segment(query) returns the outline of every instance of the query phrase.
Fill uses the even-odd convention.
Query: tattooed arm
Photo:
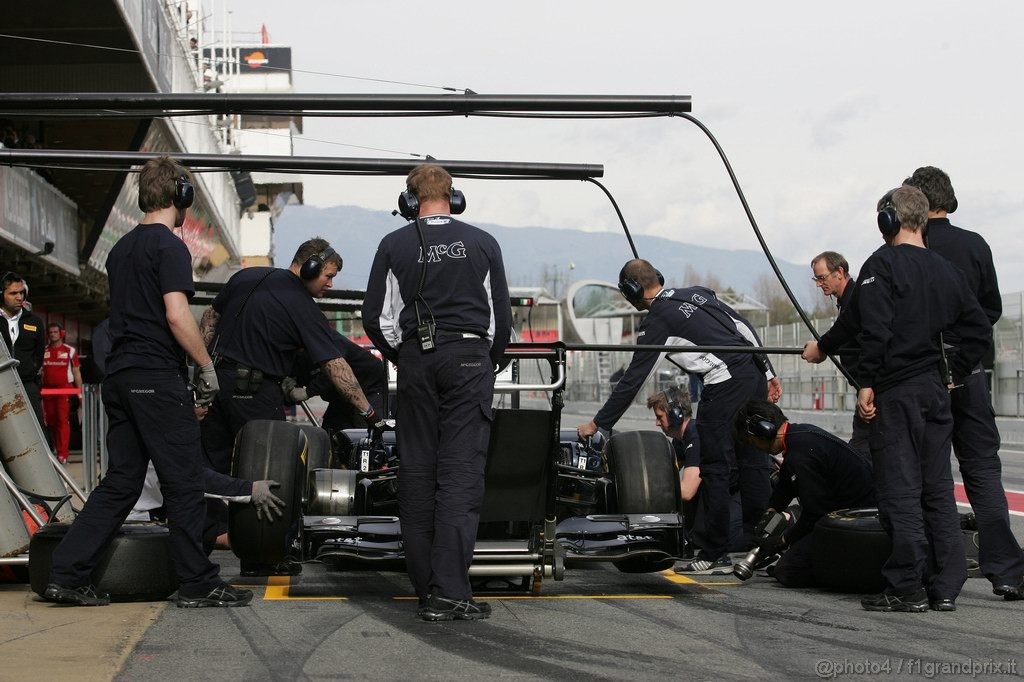
[[[209,348],[215,336],[216,328],[221,316],[214,310],[212,306],[207,306],[203,313],[200,324],[200,331],[204,342],[207,348]]]
[[[323,365],[327,375],[334,386],[344,398],[361,412],[365,412],[370,409],[370,405],[359,384],[350,365],[344,359],[339,357],[328,361]]]

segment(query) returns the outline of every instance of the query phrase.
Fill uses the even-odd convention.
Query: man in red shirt
[[[82,385],[78,354],[74,348],[64,342],[65,330],[59,323],[50,323],[47,328],[48,344],[44,353],[42,375],[43,390],[75,388],[80,390]],[[53,435],[55,447],[59,460],[64,464],[68,460],[70,432],[69,415],[69,395],[43,395],[44,420]]]

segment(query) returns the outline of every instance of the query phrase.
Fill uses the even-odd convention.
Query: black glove
[[[284,517],[283,508],[287,505],[284,501],[273,494],[271,488],[280,487],[280,483],[272,480],[260,480],[253,482],[251,497],[252,502],[256,510],[257,518],[262,521],[264,516],[269,523],[273,522],[275,512],[279,519]]]
[[[370,439],[374,442],[381,440],[384,432],[395,430],[395,421],[379,417],[371,406],[368,414],[361,415],[367,423]]]

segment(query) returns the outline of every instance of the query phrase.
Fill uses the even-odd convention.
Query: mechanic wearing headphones
[[[764,356],[756,357],[751,353],[720,354],[687,352],[661,353],[636,351],[626,372],[594,419],[578,426],[578,434],[582,439],[593,435],[598,428],[609,429],[620,419],[646,380],[666,354],[684,371],[701,376],[704,386],[697,428],[701,446],[700,472],[703,489],[701,499],[708,530],[707,544],[695,560],[676,571],[693,574],[714,574],[732,571],[732,564],[728,557],[730,488],[737,466],[737,455],[751,458],[756,464],[739,468],[745,530],[752,535],[754,525],[767,505],[770,489],[771,465],[766,455],[743,445],[737,453],[732,434],[732,421],[737,410],[750,398],[767,396],[775,402],[782,394],[781,382]],[[714,292],[704,287],[665,289],[661,274],[647,261],[635,258],[624,265],[619,276],[619,290],[638,311],[649,311],[639,326],[637,344],[648,345],[748,346],[761,343],[747,321],[717,298]]]
[[[79,358],[76,349],[64,342],[65,330],[59,323],[50,323],[47,327],[48,343],[43,359],[42,383],[44,388],[63,389],[73,388],[81,390],[82,384]],[[58,458],[63,464],[68,462],[70,432],[69,413],[69,395],[48,395],[43,398],[44,417],[53,437]]]
[[[647,406],[655,413],[655,423],[671,441],[674,449],[679,476],[686,541],[685,557],[693,558],[694,552],[705,546],[706,528],[700,502],[700,445],[696,422],[693,417],[691,397],[689,392],[670,387],[665,391],[651,395],[647,400]],[[731,495],[729,550],[744,551],[741,511],[738,494]],[[740,465],[746,462],[746,458],[740,458]]]
[[[17,370],[32,408],[36,415],[40,425],[45,430],[40,389],[40,381],[39,377],[46,345],[44,322],[23,305],[27,294],[27,284],[24,279],[14,272],[7,272],[0,281],[3,293],[2,310],[3,317],[0,331],[13,359],[20,361]]]
[[[885,195],[879,202],[878,226],[892,246],[878,249],[864,265],[858,281],[857,304],[861,322],[858,412],[870,425],[870,445],[880,519],[892,540],[892,553],[881,571],[888,584],[884,592],[861,599],[865,610],[919,612],[929,610],[952,611],[967,575],[963,544],[950,467],[950,446],[953,423],[950,408],[949,384],[959,384],[976,366],[991,343],[992,328],[962,272],[942,257],[925,248],[922,232],[928,220],[928,200],[920,190],[905,185]],[[942,334],[946,329],[961,339],[960,353],[949,364],[943,363]]]
[[[826,296],[834,296],[839,313],[833,326],[816,341],[805,342],[802,358],[811,363],[821,363],[830,355],[839,354],[840,362],[852,376],[856,376],[860,350],[856,340],[860,327],[856,311],[855,295],[857,288],[850,276],[848,262],[841,254],[831,251],[825,251],[814,258],[811,264],[815,282]],[[869,456],[868,435],[871,427],[854,411],[850,446],[865,456]]]
[[[182,225],[195,194],[189,173],[167,156],[145,162],[139,178],[139,207],[144,213],[142,223],[125,235],[112,247],[106,262],[111,297],[110,333],[114,343],[102,389],[108,424],[109,469],[54,552],[50,580],[41,596],[47,601],[86,606],[107,605],[111,599],[89,583],[97,561],[125,519],[142,489],[148,462],[152,461],[161,479],[170,530],[170,549],[179,584],[176,600],[179,607],[246,606],[252,599],[252,591],[235,588],[219,579],[219,567],[208,560],[201,545],[204,512],[199,425],[193,412],[193,397],[186,382],[186,354],[201,368],[195,387],[197,404],[209,403],[218,390],[217,378],[187,301],[194,292],[190,251],[171,230]]]
[[[766,515],[782,512],[798,497],[800,506],[799,518],[771,547],[762,547],[763,557],[784,551],[774,569],[774,577],[786,587],[805,587],[814,585],[812,565],[813,529],[818,520],[829,512],[838,509],[872,507],[876,505],[870,460],[842,440],[814,425],[790,423],[778,406],[765,400],[756,399],[748,402],[737,414],[734,423],[737,441],[746,443],[781,460],[778,482],[771,495]]]
[[[1024,555],[1010,527],[1007,501],[1001,480],[1000,439],[984,368],[991,368],[994,360],[994,346],[990,345],[981,361],[950,394],[953,419],[953,450],[958,461],[968,499],[977,519],[980,543],[979,560],[982,573],[992,584],[994,593],[1008,600],[1024,600]],[[918,168],[903,184],[919,188],[930,202],[925,235],[927,247],[958,267],[964,274],[989,322],[994,325],[1001,316],[1002,302],[990,248],[981,235],[952,225],[947,216],[957,209],[958,203],[948,175],[940,169],[931,166]],[[958,340],[949,334],[944,340],[955,347]]]
[[[294,374],[296,353],[304,348],[312,363],[323,366],[332,383],[358,410],[369,427],[377,430],[385,428],[364,395],[350,367],[335,344],[328,321],[314,300],[329,290],[342,265],[341,258],[325,239],[315,238],[300,244],[289,268],[257,267],[243,269],[233,275],[203,314],[200,329],[216,360],[216,372],[223,390],[212,403],[209,413],[202,423],[203,445],[210,467],[220,473],[230,473],[235,437],[245,423],[254,420],[285,420],[283,379]],[[242,575],[298,574],[302,565],[286,563],[276,566],[245,564]],[[218,500],[210,500],[209,512],[221,531],[226,528],[226,507]]]
[[[465,196],[453,189],[451,175],[437,164],[423,164],[410,171],[399,205],[402,215],[413,222],[382,238],[372,265],[362,312],[365,330],[384,357],[398,365],[398,439],[400,444],[399,505],[408,575],[419,600],[418,617],[427,621],[484,619],[490,615],[490,605],[473,600],[468,571],[474,550],[484,489],[484,475],[492,412],[494,368],[501,361],[510,338],[512,314],[500,247],[490,234],[451,217],[465,209]]]

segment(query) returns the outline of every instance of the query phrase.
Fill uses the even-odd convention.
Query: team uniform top
[[[12,359],[18,360],[17,372],[23,382],[36,382],[38,378],[38,373],[41,367],[46,345],[46,329],[41,318],[23,308],[13,319],[8,319],[5,314],[0,314],[0,328],[4,340],[11,352]],[[16,335],[16,340],[11,341]]]
[[[823,516],[833,510],[860,507],[872,507],[876,505],[871,464],[869,460],[852,449],[843,441],[815,425],[790,423],[784,439],[785,449],[777,484],[770,498],[769,507],[780,511],[785,509],[795,497],[799,497],[801,512],[794,528],[787,533],[787,542],[791,545],[812,531],[816,522]]]
[[[194,293],[190,252],[184,243],[162,224],[140,224],[121,238],[110,251],[106,263],[111,295],[111,315],[109,327],[112,343],[111,353],[106,363],[107,376],[128,369],[185,369],[185,354],[174,338],[167,322],[163,294],[182,291],[190,300]]]
[[[662,289],[652,301],[650,310],[640,325],[636,340],[637,345],[696,346],[714,346],[761,345],[760,340],[747,321],[735,311],[717,298],[715,292],[704,287],[690,287],[681,289]],[[616,384],[610,397],[594,418],[595,425],[607,429],[613,427],[628,408],[634,397],[662,359],[667,358],[688,373],[700,375],[706,385],[711,385],[728,381],[737,372],[757,372],[751,353],[725,353],[689,352],[682,350],[669,352],[636,352],[621,380]],[[773,371],[769,369],[768,378],[774,377]]]
[[[858,377],[860,387],[871,387],[878,393],[914,376],[939,371],[941,359],[940,332],[949,331],[959,338],[959,350],[951,359],[954,380],[958,380],[971,372],[991,343],[992,329],[964,275],[957,267],[933,251],[907,244],[878,249],[865,263],[858,281],[857,305],[861,324],[859,340],[862,349]]]
[[[43,386],[51,388],[64,388],[73,386],[74,380],[73,367],[80,367],[79,356],[73,346],[62,343],[55,347],[48,345],[44,353],[43,362]]]
[[[820,350],[828,355],[834,355],[838,352],[840,356],[840,361],[853,377],[857,376],[860,349],[857,343],[857,338],[860,328],[856,304],[856,280],[850,280],[847,284],[842,295],[837,301],[839,313],[832,327],[820,337],[818,344]]]
[[[428,251],[425,280],[419,307],[422,322],[427,323],[432,317],[438,331],[476,334],[490,343],[492,363],[500,361],[511,334],[511,308],[500,248],[496,240],[486,232],[444,214],[420,218]],[[417,341],[417,321],[413,301],[419,285],[423,266],[420,242],[414,222],[383,237],[374,259],[362,312],[364,328],[375,345],[388,359],[397,364],[398,349],[405,340]]]
[[[214,299],[212,307],[220,316],[217,327],[216,353],[231,361],[263,372],[267,377],[278,378],[294,375],[296,353],[305,348],[311,362],[318,365],[342,355],[333,342],[330,325],[300,278],[289,270],[269,267],[254,267],[241,270],[232,276]]]
[[[990,248],[983,238],[978,234],[952,225],[947,218],[933,218],[928,221],[926,231],[926,240],[928,248],[942,256],[955,265],[963,272],[983,311],[993,326],[1002,315],[1002,300],[999,290],[996,272]],[[994,358],[994,348],[990,347],[983,361],[984,366],[990,366]],[[954,345],[959,341],[951,336],[946,342]]]
[[[696,420],[691,419],[687,424],[682,434],[682,439],[677,439],[673,438],[672,442],[675,452],[676,461],[679,469],[690,467],[697,467],[700,463],[700,445],[699,436],[696,424]]]

